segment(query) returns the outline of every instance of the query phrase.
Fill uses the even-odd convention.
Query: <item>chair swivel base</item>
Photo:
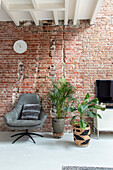
[[[18,140],[24,136],[26,136],[30,137],[33,142],[36,143],[32,136],[30,135],[34,135],[38,136],[43,137],[42,135],[31,132],[30,131],[29,133],[27,128],[25,132],[15,134],[10,137],[13,137],[18,136],[12,143],[12,144],[16,142]]]

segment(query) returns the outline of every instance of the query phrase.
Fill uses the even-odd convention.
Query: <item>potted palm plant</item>
[[[72,96],[75,94],[75,90],[73,86],[68,82],[67,83],[66,79],[63,77],[58,80],[58,81],[51,78],[52,86],[52,87],[53,88],[49,89],[49,93],[48,94],[50,103],[54,109],[54,117],[52,119],[53,135],[53,136],[58,138],[62,137],[64,129],[65,118],[67,114],[67,113],[68,112],[63,110],[64,107],[68,108],[70,106],[70,102],[72,106],[72,101],[73,101],[76,99]]]
[[[70,124],[73,125],[73,133],[75,144],[79,146],[88,146],[88,145],[90,142],[90,127],[86,121],[84,119],[84,115],[88,115],[86,116],[93,118],[97,117],[101,118],[101,116],[97,113],[97,109],[100,109],[104,111],[105,109],[106,108],[97,104],[98,102],[98,98],[96,98],[92,100],[89,101],[89,97],[90,97],[89,93],[87,93],[83,101],[83,102],[80,103],[80,100],[78,100],[77,105],[77,107],[75,108],[72,107],[64,108],[65,111],[72,111],[70,112],[76,111],[74,116],[72,118]]]

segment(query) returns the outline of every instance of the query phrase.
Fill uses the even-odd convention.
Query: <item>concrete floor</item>
[[[72,133],[64,134],[63,138],[59,139],[52,138],[52,134],[48,133],[42,133],[44,136],[44,138],[36,137],[34,137],[36,144],[32,143],[31,139],[30,139],[26,137],[20,140],[16,143],[15,144],[11,144],[12,139],[9,137],[14,133],[10,132],[0,132],[0,170],[62,170],[62,166],[70,166],[68,165],[75,166],[86,166],[113,167],[113,134],[101,134],[99,140],[96,139],[96,136],[92,136],[90,145],[87,147],[82,148],[75,145],[73,141],[73,137]]]

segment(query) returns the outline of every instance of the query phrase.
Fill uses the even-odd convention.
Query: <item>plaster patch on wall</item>
[[[56,46],[55,41],[56,40],[52,39],[51,38],[50,43],[49,56],[52,60],[53,58],[53,52],[55,52]],[[48,68],[50,71],[50,75],[51,77],[55,77],[56,76],[55,73],[56,69],[55,71],[55,65],[53,64],[48,67]]]
[[[55,45],[55,40],[51,39],[50,43],[50,47],[49,56],[52,60],[52,51],[55,51],[56,46]]]
[[[19,80],[24,78],[24,66],[22,62],[20,61],[18,64],[18,80]]]
[[[31,26],[33,23],[30,21],[25,21],[27,22],[23,23],[23,26]]]
[[[55,45],[55,40],[51,39],[50,49],[53,50],[55,50],[56,46]]]
[[[16,100],[16,93],[13,93],[12,96],[12,104],[13,106]]]
[[[18,92],[18,88],[15,87],[12,91],[13,91],[12,96],[12,104],[13,106],[15,102],[17,97]]]

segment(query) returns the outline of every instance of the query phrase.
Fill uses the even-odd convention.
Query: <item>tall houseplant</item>
[[[52,87],[53,88],[49,89],[49,93],[48,94],[50,102],[53,107],[55,107],[56,113],[54,111],[54,117],[52,119],[53,133],[55,137],[61,137],[63,135],[64,125],[65,118],[67,114],[67,112],[62,109],[65,108],[69,108],[70,106],[70,102],[72,106],[72,101],[73,101],[76,99],[72,96],[75,94],[75,90],[73,86],[68,82],[67,83],[66,79],[63,77],[58,80],[58,81],[51,78],[52,86]]]
[[[90,93],[87,93],[83,101],[84,102],[80,102],[80,100],[78,100],[77,105],[77,107],[75,108],[69,107],[71,108],[67,107],[69,108],[64,108],[64,110],[73,112],[74,111],[78,111],[74,113],[76,114],[72,117],[70,124],[71,123],[73,126],[73,132],[75,144],[79,145],[80,146],[87,146],[89,144],[90,140],[90,127],[86,121],[84,119],[84,115],[88,115],[86,116],[93,118],[97,117],[101,118],[101,117],[97,112],[98,108],[99,109],[103,111],[105,110],[105,107],[104,107],[97,105],[98,101],[98,98],[92,99],[94,100],[89,100],[90,95],[88,94]]]

